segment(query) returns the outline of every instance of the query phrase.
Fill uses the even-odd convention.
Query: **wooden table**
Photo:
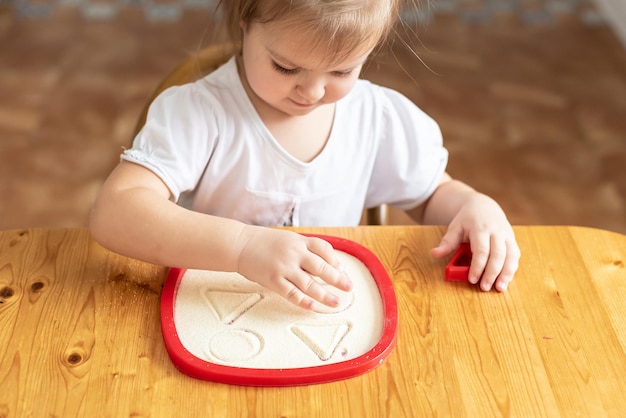
[[[94,243],[85,229],[37,229],[0,232],[0,416],[119,417],[125,416],[178,417],[296,417],[325,416],[334,417],[517,416],[524,417],[625,416],[626,404],[626,236],[599,230],[575,227],[516,227],[516,232],[523,255],[519,272],[507,293],[483,293],[467,283],[444,282],[443,275],[446,260],[432,260],[427,252],[443,236],[443,227],[401,227],[307,228],[298,231],[342,236],[367,246],[378,256],[391,275],[398,298],[399,328],[397,347],[384,364],[365,375],[333,383],[299,387],[269,388],[240,387],[195,380],[180,373],[169,360],[160,333],[159,300],[166,269],[112,254]]]

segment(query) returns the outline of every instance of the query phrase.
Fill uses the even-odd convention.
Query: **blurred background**
[[[363,77],[399,90],[439,122],[450,154],[449,173],[499,200],[513,224],[585,225],[626,233],[626,5],[620,0],[422,0],[419,10],[403,10],[403,17],[413,32],[410,48],[396,41],[390,53],[383,54],[368,65]],[[144,103],[163,76],[181,60],[204,45],[213,0],[0,0],[0,229],[40,226],[86,226],[89,211],[101,184],[118,161],[121,149],[131,143],[131,134]],[[391,214],[393,223],[408,222],[401,215]]]

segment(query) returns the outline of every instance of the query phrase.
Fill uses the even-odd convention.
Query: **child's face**
[[[252,23],[244,28],[242,55],[247,81],[250,89],[265,104],[282,113],[291,116],[305,115],[322,105],[334,103],[349,93],[358,78],[363,65],[372,48],[352,52],[343,62],[330,65],[324,64],[325,56],[321,56],[310,48],[311,43],[305,35],[268,27],[268,24]]]

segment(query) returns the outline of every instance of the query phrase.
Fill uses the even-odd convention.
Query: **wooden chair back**
[[[229,60],[235,52],[235,45],[215,45],[199,51],[195,54],[185,59],[170,72],[158,85],[146,103],[138,120],[133,134],[133,138],[137,135],[145,123],[149,107],[154,99],[161,93],[168,88],[173,86],[177,86],[196,81],[218,68]]]

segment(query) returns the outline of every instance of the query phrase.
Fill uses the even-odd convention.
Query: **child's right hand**
[[[237,246],[242,249],[239,253],[237,271],[245,277],[277,293],[296,305],[306,309],[312,309],[315,300],[331,307],[336,307],[339,303],[338,297],[325,289],[326,288],[312,277],[317,276],[325,282],[343,291],[351,290],[352,284],[348,277],[342,272],[339,261],[329,243],[320,238],[308,237],[289,231],[248,225],[244,227]]]

